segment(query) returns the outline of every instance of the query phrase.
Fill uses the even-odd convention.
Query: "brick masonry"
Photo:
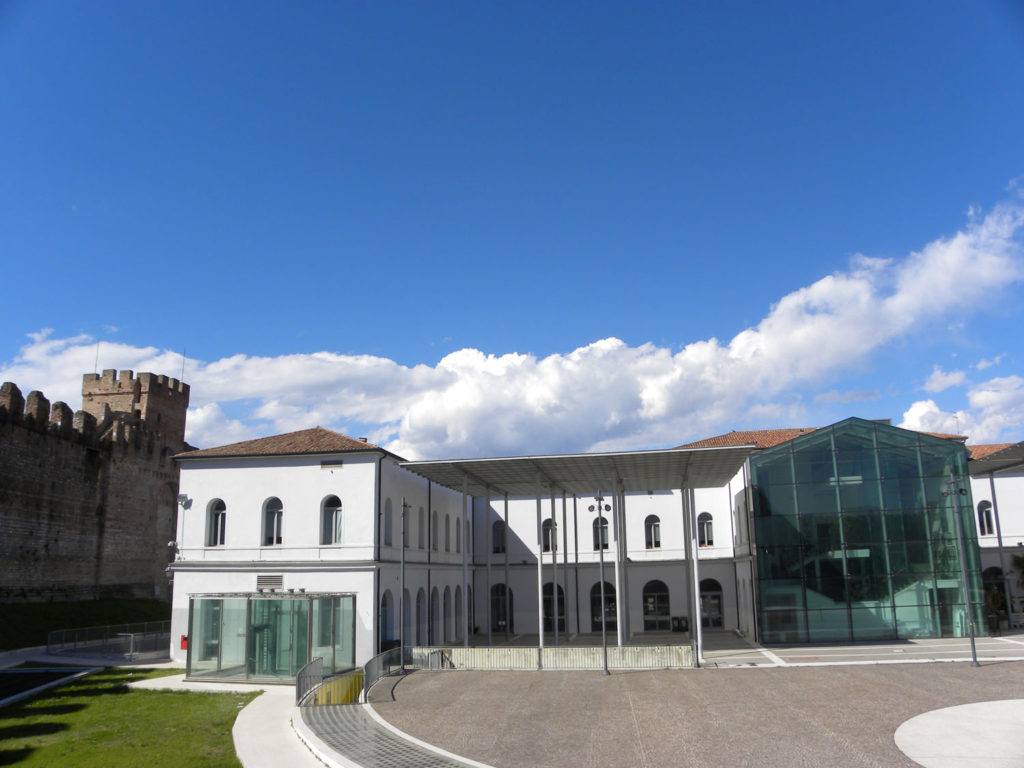
[[[9,382],[0,386],[0,602],[31,602],[94,599],[100,597],[159,597],[167,600],[170,596],[165,569],[174,552],[168,543],[175,538],[179,473],[172,456],[184,449],[184,426],[189,397],[188,384],[148,373],[106,370],[102,375],[88,374],[83,377],[83,410],[73,413],[65,403],[51,403],[38,391],[23,397],[16,385]]]

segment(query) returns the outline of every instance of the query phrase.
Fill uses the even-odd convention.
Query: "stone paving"
[[[835,766],[891,768],[916,766],[894,742],[895,729],[910,718],[943,707],[1020,698],[1024,689],[1024,662],[986,661],[977,669],[966,663],[894,664],[717,669],[612,673],[609,677],[597,672],[418,672],[397,680],[382,681],[370,692],[375,711],[402,731],[452,752],[500,768],[582,766],[588,768],[675,768],[682,765],[726,766],[755,765],[772,768]]]

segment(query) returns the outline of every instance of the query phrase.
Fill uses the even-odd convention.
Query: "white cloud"
[[[1006,354],[1000,354],[990,359],[981,359],[975,364],[975,368],[980,371],[997,365],[1002,361]]]
[[[875,351],[922,328],[948,325],[1022,277],[1020,232],[1024,225],[1024,207],[1006,203],[951,237],[938,240],[898,261],[855,256],[850,266],[782,297],[759,323],[724,343],[715,338],[691,342],[678,352],[649,343],[632,347],[615,338],[598,340],[567,353],[542,358],[518,353],[496,355],[469,348],[450,353],[433,365],[404,366],[386,358],[325,352],[265,357],[237,354],[214,361],[185,360],[186,380],[193,386],[188,441],[202,447],[320,424],[370,438],[409,458],[634,448],[676,444],[768,417],[796,419],[806,413],[798,392],[865,364]],[[12,363],[0,367],[0,377],[78,405],[82,371],[93,371],[97,342],[88,337],[53,338],[52,330],[33,334]],[[99,367],[154,371],[176,375],[182,368],[181,355],[170,351],[101,341]],[[972,407],[982,415],[973,424],[984,430],[1003,428],[1020,408],[1020,387],[1005,378],[991,389],[971,389]],[[913,404],[904,418],[932,423],[949,421],[931,400]],[[824,393],[819,402],[844,402],[878,393]]]
[[[1024,377],[1010,376],[993,379],[973,387],[968,391],[968,409],[951,412],[941,410],[933,400],[917,401],[905,412],[900,426],[928,431],[966,434],[971,444],[1010,442],[1019,441],[1021,426],[1024,422]]]
[[[959,435],[964,434],[970,435],[973,431],[973,420],[970,415],[963,411],[950,412],[942,411],[933,400],[915,401],[904,414],[903,419],[899,425],[904,428],[927,432]]]
[[[942,370],[940,366],[935,365],[928,379],[922,387],[922,389],[928,392],[940,392],[955,386],[962,386],[966,381],[966,375],[964,371],[954,371],[946,372]]]

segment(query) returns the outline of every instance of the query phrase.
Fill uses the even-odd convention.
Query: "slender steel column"
[[[694,597],[695,591],[694,574],[691,562],[695,555],[691,531],[690,501],[687,487],[683,483],[680,488],[681,498],[685,563],[684,572],[686,577],[687,595],[687,611],[691,648],[694,665],[698,667],[700,666],[697,644],[697,637],[694,614]]]
[[[617,644],[620,648],[624,645],[623,638],[624,623],[622,615],[623,606],[622,591],[621,536],[619,525],[619,501],[615,483],[613,481],[611,494],[612,506],[612,527],[615,544],[614,573],[616,596],[616,621]]]
[[[611,510],[610,505],[605,505],[599,488],[595,500],[596,504],[589,507],[590,511],[598,511],[598,531],[599,571],[600,608],[602,641],[603,669],[604,675],[609,675],[607,651],[607,635],[606,626],[604,558],[603,554],[606,537],[603,523],[605,512]]]
[[[468,584],[468,571],[467,552],[469,548],[468,533],[466,522],[466,507],[468,479],[464,474],[460,509],[459,524],[461,528],[460,535],[463,540],[462,553],[462,572],[463,590],[462,595],[463,603],[464,647],[469,648],[470,626]]]
[[[552,558],[552,607],[554,639],[554,645],[558,646],[559,642],[558,619],[558,608],[557,593],[558,589],[557,574],[557,528],[556,524],[554,487],[552,486],[550,490],[551,527],[550,546]]]
[[[538,474],[535,479],[536,517],[536,545],[537,567],[537,625],[539,641],[537,663],[538,669],[542,669],[542,658],[544,643],[543,620],[543,597],[542,590],[543,574],[542,541],[542,508],[540,475]]]
[[[509,578],[509,544],[510,540],[509,531],[509,520],[508,493],[504,493],[504,537],[503,541],[504,555],[505,623],[506,642],[510,641],[511,637],[511,618],[512,614],[511,597],[511,592]]]
[[[694,489],[688,488],[689,512],[692,539],[691,548],[693,552],[692,565],[694,590],[695,626],[696,659],[698,664],[703,663],[702,610],[700,596],[699,551],[697,544],[698,533],[697,529],[695,495]]]
[[[401,669],[404,674],[405,666],[405,612],[406,608],[405,603],[405,560],[406,538],[407,511],[409,506],[404,495],[402,498],[402,520],[400,574],[400,604],[399,608],[400,644]]]
[[[567,542],[566,507],[566,493],[563,488],[562,499],[562,516],[563,520],[562,529],[563,540],[562,555],[562,582],[565,606],[564,611],[566,618],[566,625],[565,632],[568,637],[570,624],[568,620],[569,611],[567,575],[568,573],[567,553],[568,549]]]
[[[622,559],[622,594],[623,635],[627,644],[632,634],[629,601],[630,588],[629,579],[628,534],[626,511],[626,495],[623,482],[619,481],[618,487],[619,505],[619,511]]]
[[[493,609],[491,597],[491,563],[493,552],[493,528],[490,517],[490,489],[488,488],[486,492],[485,504],[486,546],[485,544],[486,567],[486,592],[485,596],[486,600],[487,638],[488,646],[492,646],[492,613]]]

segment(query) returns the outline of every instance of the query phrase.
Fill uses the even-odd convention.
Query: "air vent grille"
[[[265,589],[274,590],[283,588],[283,575],[278,574],[276,575],[257,575],[257,589]]]

